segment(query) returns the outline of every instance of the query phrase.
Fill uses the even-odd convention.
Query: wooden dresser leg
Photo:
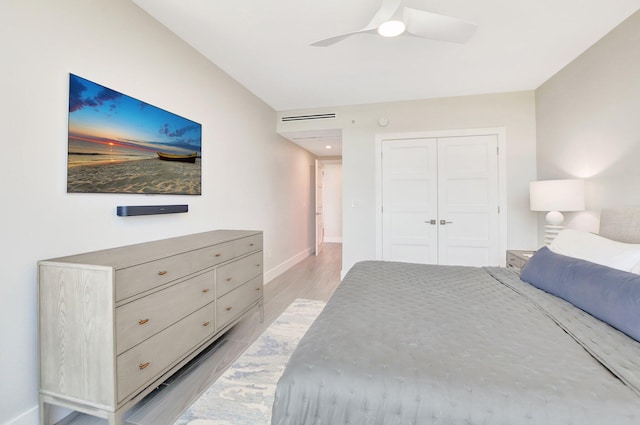
[[[39,424],[42,425],[50,425],[50,409],[49,405],[45,402],[44,401],[42,395],[39,395]]]
[[[108,425],[122,425],[122,412],[115,412],[113,413],[109,412],[108,415],[107,419],[108,421]]]
[[[264,323],[264,317],[265,319],[264,312],[264,304],[262,301],[259,305],[260,321],[260,323]]]

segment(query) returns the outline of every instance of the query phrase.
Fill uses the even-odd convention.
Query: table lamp
[[[560,231],[565,227],[562,224],[565,218],[561,212],[582,211],[585,209],[584,193],[584,181],[579,179],[564,179],[562,180],[551,180],[530,182],[530,209],[533,211],[547,211],[546,217],[545,234],[545,242],[548,246]]]

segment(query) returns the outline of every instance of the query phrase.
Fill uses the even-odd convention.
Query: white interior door
[[[500,265],[500,254],[499,197],[497,136],[492,135],[396,140],[384,140],[382,144],[382,260],[437,264],[477,265]]]
[[[437,221],[437,139],[419,139],[417,140],[385,140],[382,147],[382,163],[383,253],[383,260],[438,264]]]
[[[315,236],[315,256],[319,255],[323,248],[324,238],[324,218],[323,195],[324,165],[323,163],[316,159],[315,162]]]
[[[499,230],[498,165],[497,136],[493,135],[438,138],[438,182],[439,264],[482,266],[499,264]]]

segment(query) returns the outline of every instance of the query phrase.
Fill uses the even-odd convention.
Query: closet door
[[[500,264],[499,245],[499,213],[497,136],[493,135],[396,140],[384,140],[382,146],[382,260],[434,264],[483,266]]]
[[[438,264],[437,185],[437,139],[415,139],[413,140],[392,140],[384,142],[382,148],[382,175],[383,259],[389,261],[401,261],[434,264]]]
[[[443,138],[438,138],[438,182],[439,264],[481,266],[500,264],[499,252],[498,169],[497,135],[484,135]]]

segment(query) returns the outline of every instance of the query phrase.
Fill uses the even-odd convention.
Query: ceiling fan
[[[400,35],[406,35],[435,40],[457,43],[464,43],[472,36],[476,29],[476,25],[459,19],[409,7],[403,6],[403,0],[382,0],[381,6],[369,23],[362,29],[335,36],[312,43],[311,46],[324,47],[332,45],[353,35],[365,33],[377,33],[386,37],[392,37]]]

